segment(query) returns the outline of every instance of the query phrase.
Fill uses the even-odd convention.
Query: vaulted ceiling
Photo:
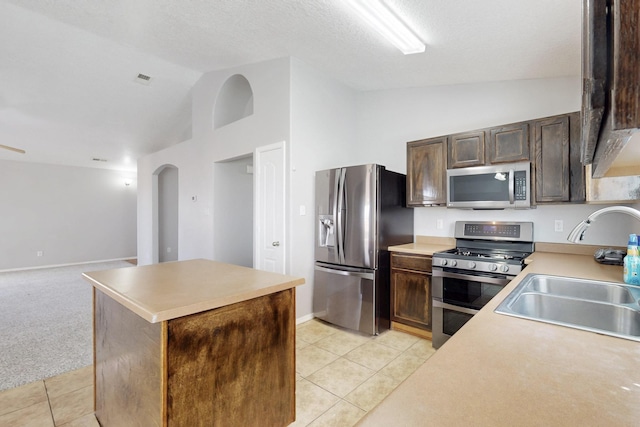
[[[292,55],[354,89],[364,91],[412,87],[580,75],[581,0],[386,0],[387,5],[427,44],[425,53],[405,56],[355,16],[344,0],[99,0],[0,0],[0,144],[23,148],[26,155],[0,149],[0,159],[18,160],[119,169],[135,169],[135,159],[190,137],[190,89],[205,72]],[[135,77],[140,73],[152,77],[148,84]]]

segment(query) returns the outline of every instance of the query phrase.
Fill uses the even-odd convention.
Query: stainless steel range
[[[456,249],[434,253],[432,267],[433,326],[432,333],[432,343],[434,348],[439,348],[494,296],[525,268],[524,261],[534,250],[532,222],[497,222],[457,221],[455,227]]]

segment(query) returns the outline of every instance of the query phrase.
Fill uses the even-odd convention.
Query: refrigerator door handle
[[[338,206],[339,194],[340,169],[336,169],[338,170],[334,170],[335,174],[334,186],[332,194],[333,194],[332,207],[333,205],[333,217],[335,225],[334,233],[338,234],[340,221],[338,216],[339,210]],[[337,240],[334,237],[334,244],[338,259],[340,259],[340,249],[339,234]]]
[[[348,270],[341,270],[319,266],[320,265],[316,265],[314,270],[316,270],[338,275],[347,276],[357,277],[366,279],[373,280],[375,276],[373,272],[368,272]],[[361,292],[362,294],[362,289]]]
[[[336,218],[337,222],[337,238],[338,258],[338,262],[345,263],[344,240],[345,232],[344,228],[345,224],[344,218],[345,186],[345,180],[346,170],[342,167],[339,171],[337,199],[337,214]]]

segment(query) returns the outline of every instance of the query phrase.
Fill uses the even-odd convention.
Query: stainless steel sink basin
[[[565,326],[637,341],[640,341],[640,306],[637,301],[640,297],[640,287],[617,283],[529,273],[496,309],[496,313]]]
[[[529,275],[529,277],[525,278],[526,284],[523,292],[534,292],[603,302],[607,302],[619,304],[626,304],[636,302],[628,288],[623,285],[615,283],[594,281],[566,277],[543,275]]]

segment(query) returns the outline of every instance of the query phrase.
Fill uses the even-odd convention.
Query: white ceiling
[[[0,0],[0,144],[24,148],[26,155],[0,150],[1,159],[135,170],[135,159],[190,137],[190,89],[205,72],[292,55],[357,90],[370,90],[580,75],[581,0],[387,0],[387,5],[401,17],[427,45],[425,53],[405,56],[357,18],[343,0],[32,0]],[[153,77],[148,86],[135,82],[138,72]],[[98,163],[91,158],[107,159]]]

